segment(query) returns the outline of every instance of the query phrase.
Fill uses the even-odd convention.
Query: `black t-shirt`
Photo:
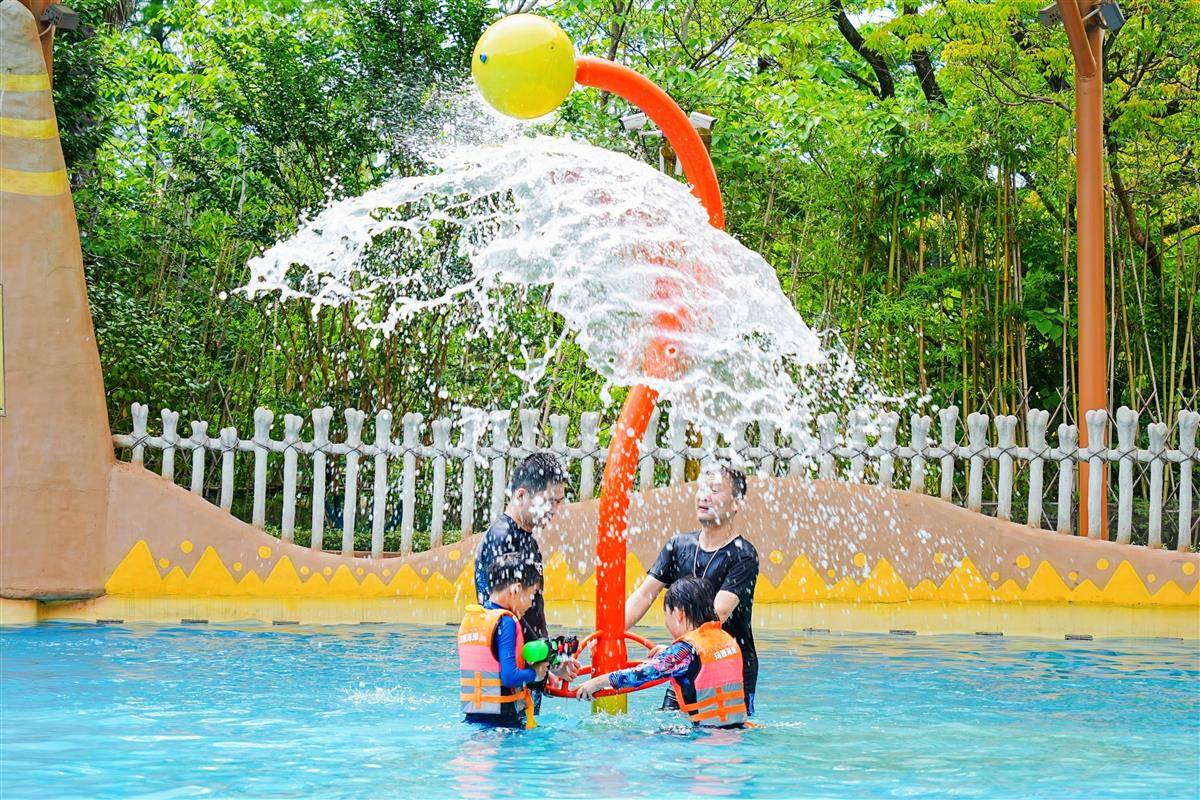
[[[507,514],[502,514],[484,534],[475,563],[475,585],[479,603],[483,604],[489,599],[490,593],[488,574],[491,563],[499,555],[512,552],[524,554],[530,563],[535,564],[541,573],[543,564],[540,548],[532,533],[523,529]],[[540,589],[535,595],[532,606],[521,618],[522,629],[526,641],[545,638],[548,632],[542,593]]]
[[[699,547],[699,532],[675,534],[662,550],[649,571],[649,575],[668,586],[680,578],[690,576],[703,577],[712,585],[714,592],[727,591],[737,595],[739,603],[723,624],[724,630],[735,638],[741,648],[744,665],[744,686],[747,693],[755,692],[758,670],[758,662],[751,625],[754,592],[759,570],[759,557],[753,545],[739,535],[714,553],[706,551]]]

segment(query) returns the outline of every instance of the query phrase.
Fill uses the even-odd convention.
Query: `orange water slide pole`
[[[627,659],[624,636],[624,603],[626,595],[626,541],[629,505],[641,442],[654,409],[658,393],[643,384],[630,390],[614,429],[601,486],[597,547],[596,620],[597,641],[593,659],[594,675],[621,668]],[[630,68],[599,58],[577,57],[576,83],[615,93],[643,111],[659,127],[679,158],[687,178],[708,214],[713,227],[724,228],[723,205],[714,167],[699,135],[679,106],[659,86]],[[676,368],[679,353],[671,335],[682,327],[682,320],[676,312],[664,311],[653,320],[656,336],[644,358],[645,372],[656,377],[668,377]]]
[[[1108,408],[1106,325],[1105,246],[1103,168],[1103,51],[1104,31],[1096,18],[1085,20],[1099,0],[1058,0],[1057,4],[1071,48],[1075,66],[1077,199],[1078,428],[1082,447],[1104,447],[1105,441],[1090,442],[1086,420],[1087,411]],[[1080,509],[1079,534],[1107,539],[1107,469],[1099,509],[1089,508],[1090,469],[1080,469]]]

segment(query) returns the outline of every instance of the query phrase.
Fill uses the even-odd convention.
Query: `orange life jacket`
[[[735,639],[724,631],[720,622],[711,621],[681,637],[692,646],[701,664],[692,686],[686,688],[673,679],[672,684],[680,708],[694,724],[709,727],[722,727],[746,722],[747,714],[743,681],[743,662],[740,649]]]
[[[532,697],[527,687],[507,691],[500,681],[501,669],[500,661],[493,652],[492,644],[500,621],[505,616],[512,618],[516,624],[516,638],[515,655],[518,668],[525,668],[522,652],[524,641],[519,619],[507,609],[487,609],[477,604],[470,604],[467,609],[458,634],[458,650],[460,666],[460,697],[463,713],[490,715],[526,714],[526,729],[535,727]]]

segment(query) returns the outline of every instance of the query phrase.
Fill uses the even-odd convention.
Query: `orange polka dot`
[[[180,544],[180,548],[182,552],[186,554],[192,552],[193,548],[193,544],[190,540],[184,539]]]
[[[1191,562],[1186,562],[1181,566],[1182,572],[1186,575],[1192,575],[1196,571],[1196,567],[1195,563]]]
[[[427,567],[422,567],[421,570],[421,574],[426,577],[429,573],[429,568]]]
[[[935,563],[939,564],[943,564],[945,560],[945,554],[940,552],[934,553],[934,559]]]
[[[833,578],[836,574],[834,569],[828,569],[827,572],[827,576],[831,578]]]
[[[300,569],[300,574],[303,575],[308,575],[310,572],[310,568],[307,566],[301,566]]]
[[[259,547],[257,552],[260,559],[266,559],[270,557],[272,553],[271,548],[264,545]]]
[[[232,566],[235,572],[240,572],[243,568],[242,562],[235,562]]]
[[[1078,581],[1079,576],[1077,571],[1072,571],[1068,573],[1068,578],[1073,582]]]
[[[1016,566],[1021,569],[1026,569],[1032,564],[1030,559],[1027,555],[1023,554],[1017,557],[1016,562]]]
[[[866,564],[867,558],[865,554],[860,552],[861,553],[856,553],[853,557],[853,561],[856,567],[862,567]]]
[[[160,558],[158,562],[160,568],[166,569],[170,564],[169,560],[165,558]]]
[[[771,562],[778,565],[782,563],[784,558],[783,553],[779,550],[774,550],[769,554],[769,558]]]
[[[358,576],[362,576],[364,574],[364,570],[362,567],[358,567],[355,571]]]
[[[322,571],[324,575],[328,577],[332,574],[332,568],[330,567],[325,567]]]
[[[1000,575],[998,571],[994,571],[990,573],[990,579],[994,582],[999,581]]]
[[[1152,584],[1157,582],[1157,578],[1155,574],[1152,573],[1147,575],[1147,581]]]
[[[448,556],[451,560],[456,561],[460,558],[462,554],[460,550],[456,548],[449,551]]]
[[[392,572],[390,568],[386,568],[384,569],[383,569],[382,573],[384,577],[390,576]]]
[[[1109,567],[1109,560],[1101,558],[1096,563],[1096,568],[1100,570],[1107,570]]]

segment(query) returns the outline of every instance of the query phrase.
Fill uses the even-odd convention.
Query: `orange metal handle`
[[[556,697],[575,698],[577,694],[577,689],[573,689],[565,682],[560,685],[547,684],[546,693]],[[643,646],[649,652],[655,648],[654,643],[641,636],[625,630],[622,635],[623,639],[627,639]],[[579,651],[581,653],[594,642],[602,641],[601,634],[598,630],[589,634],[580,642]],[[602,697],[630,693],[636,689],[627,688],[618,690],[606,689],[596,693],[595,697]],[[582,667],[577,677],[586,676],[596,674],[596,667],[595,664]],[[645,684],[637,690],[648,688],[666,682],[665,678]],[[639,665],[640,661],[627,660],[620,668],[627,668]]]

